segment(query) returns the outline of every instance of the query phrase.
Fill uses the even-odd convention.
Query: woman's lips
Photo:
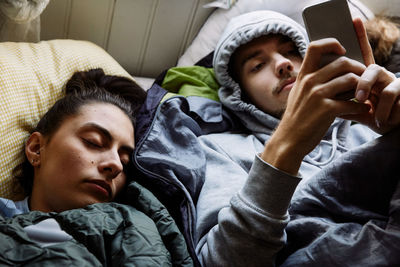
[[[110,185],[106,182],[102,180],[91,180],[87,182],[90,184],[91,184],[92,188],[96,191],[105,196],[108,198],[111,197],[112,193],[112,191]]]

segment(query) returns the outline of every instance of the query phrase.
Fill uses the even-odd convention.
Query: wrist
[[[263,160],[278,169],[292,175],[297,175],[299,169],[302,161],[305,155],[302,154],[297,147],[298,146],[294,143],[287,142],[284,138],[278,138],[279,134],[274,134],[266,144],[264,150],[260,156]]]

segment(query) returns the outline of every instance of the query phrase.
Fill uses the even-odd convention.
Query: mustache
[[[293,78],[297,78],[298,72],[294,71],[286,73],[282,78],[281,78],[277,84],[272,90],[272,94],[274,95],[278,95],[282,90],[284,86],[286,86],[288,80]]]

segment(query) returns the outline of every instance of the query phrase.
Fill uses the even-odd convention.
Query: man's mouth
[[[282,91],[291,90],[296,80],[296,77],[291,77],[285,80],[283,80],[282,84],[280,86],[278,92],[277,90],[277,94],[280,94]]]

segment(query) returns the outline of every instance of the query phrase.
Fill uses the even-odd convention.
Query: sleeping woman
[[[76,72],[66,84],[66,96],[56,102],[42,118],[28,139],[24,148],[25,160],[15,171],[15,178],[27,197],[23,201],[15,201],[0,198],[0,266],[13,266],[26,263],[39,265],[99,266],[131,265],[136,266],[193,266],[192,261],[187,250],[185,241],[172,218],[161,203],[147,190],[128,178],[127,170],[135,144],[134,131],[136,116],[146,97],[146,92],[132,80],[122,77],[105,75],[102,69],[98,69],[85,72]],[[124,191],[124,204],[113,202]]]
[[[13,203],[9,200],[1,199],[2,204],[0,212],[2,216],[9,217],[34,210],[46,212],[54,211],[59,212],[71,209],[84,207],[97,202],[107,202],[113,200],[123,187],[126,181],[126,175],[124,167],[129,163],[131,153],[134,147],[134,131],[135,115],[146,96],[146,92],[134,82],[126,78],[106,75],[100,69],[87,72],[76,72],[66,85],[66,96],[55,103],[53,107],[44,115],[27,141],[24,149],[25,161],[13,172],[17,174],[15,178],[19,183],[27,196],[23,201]]]

